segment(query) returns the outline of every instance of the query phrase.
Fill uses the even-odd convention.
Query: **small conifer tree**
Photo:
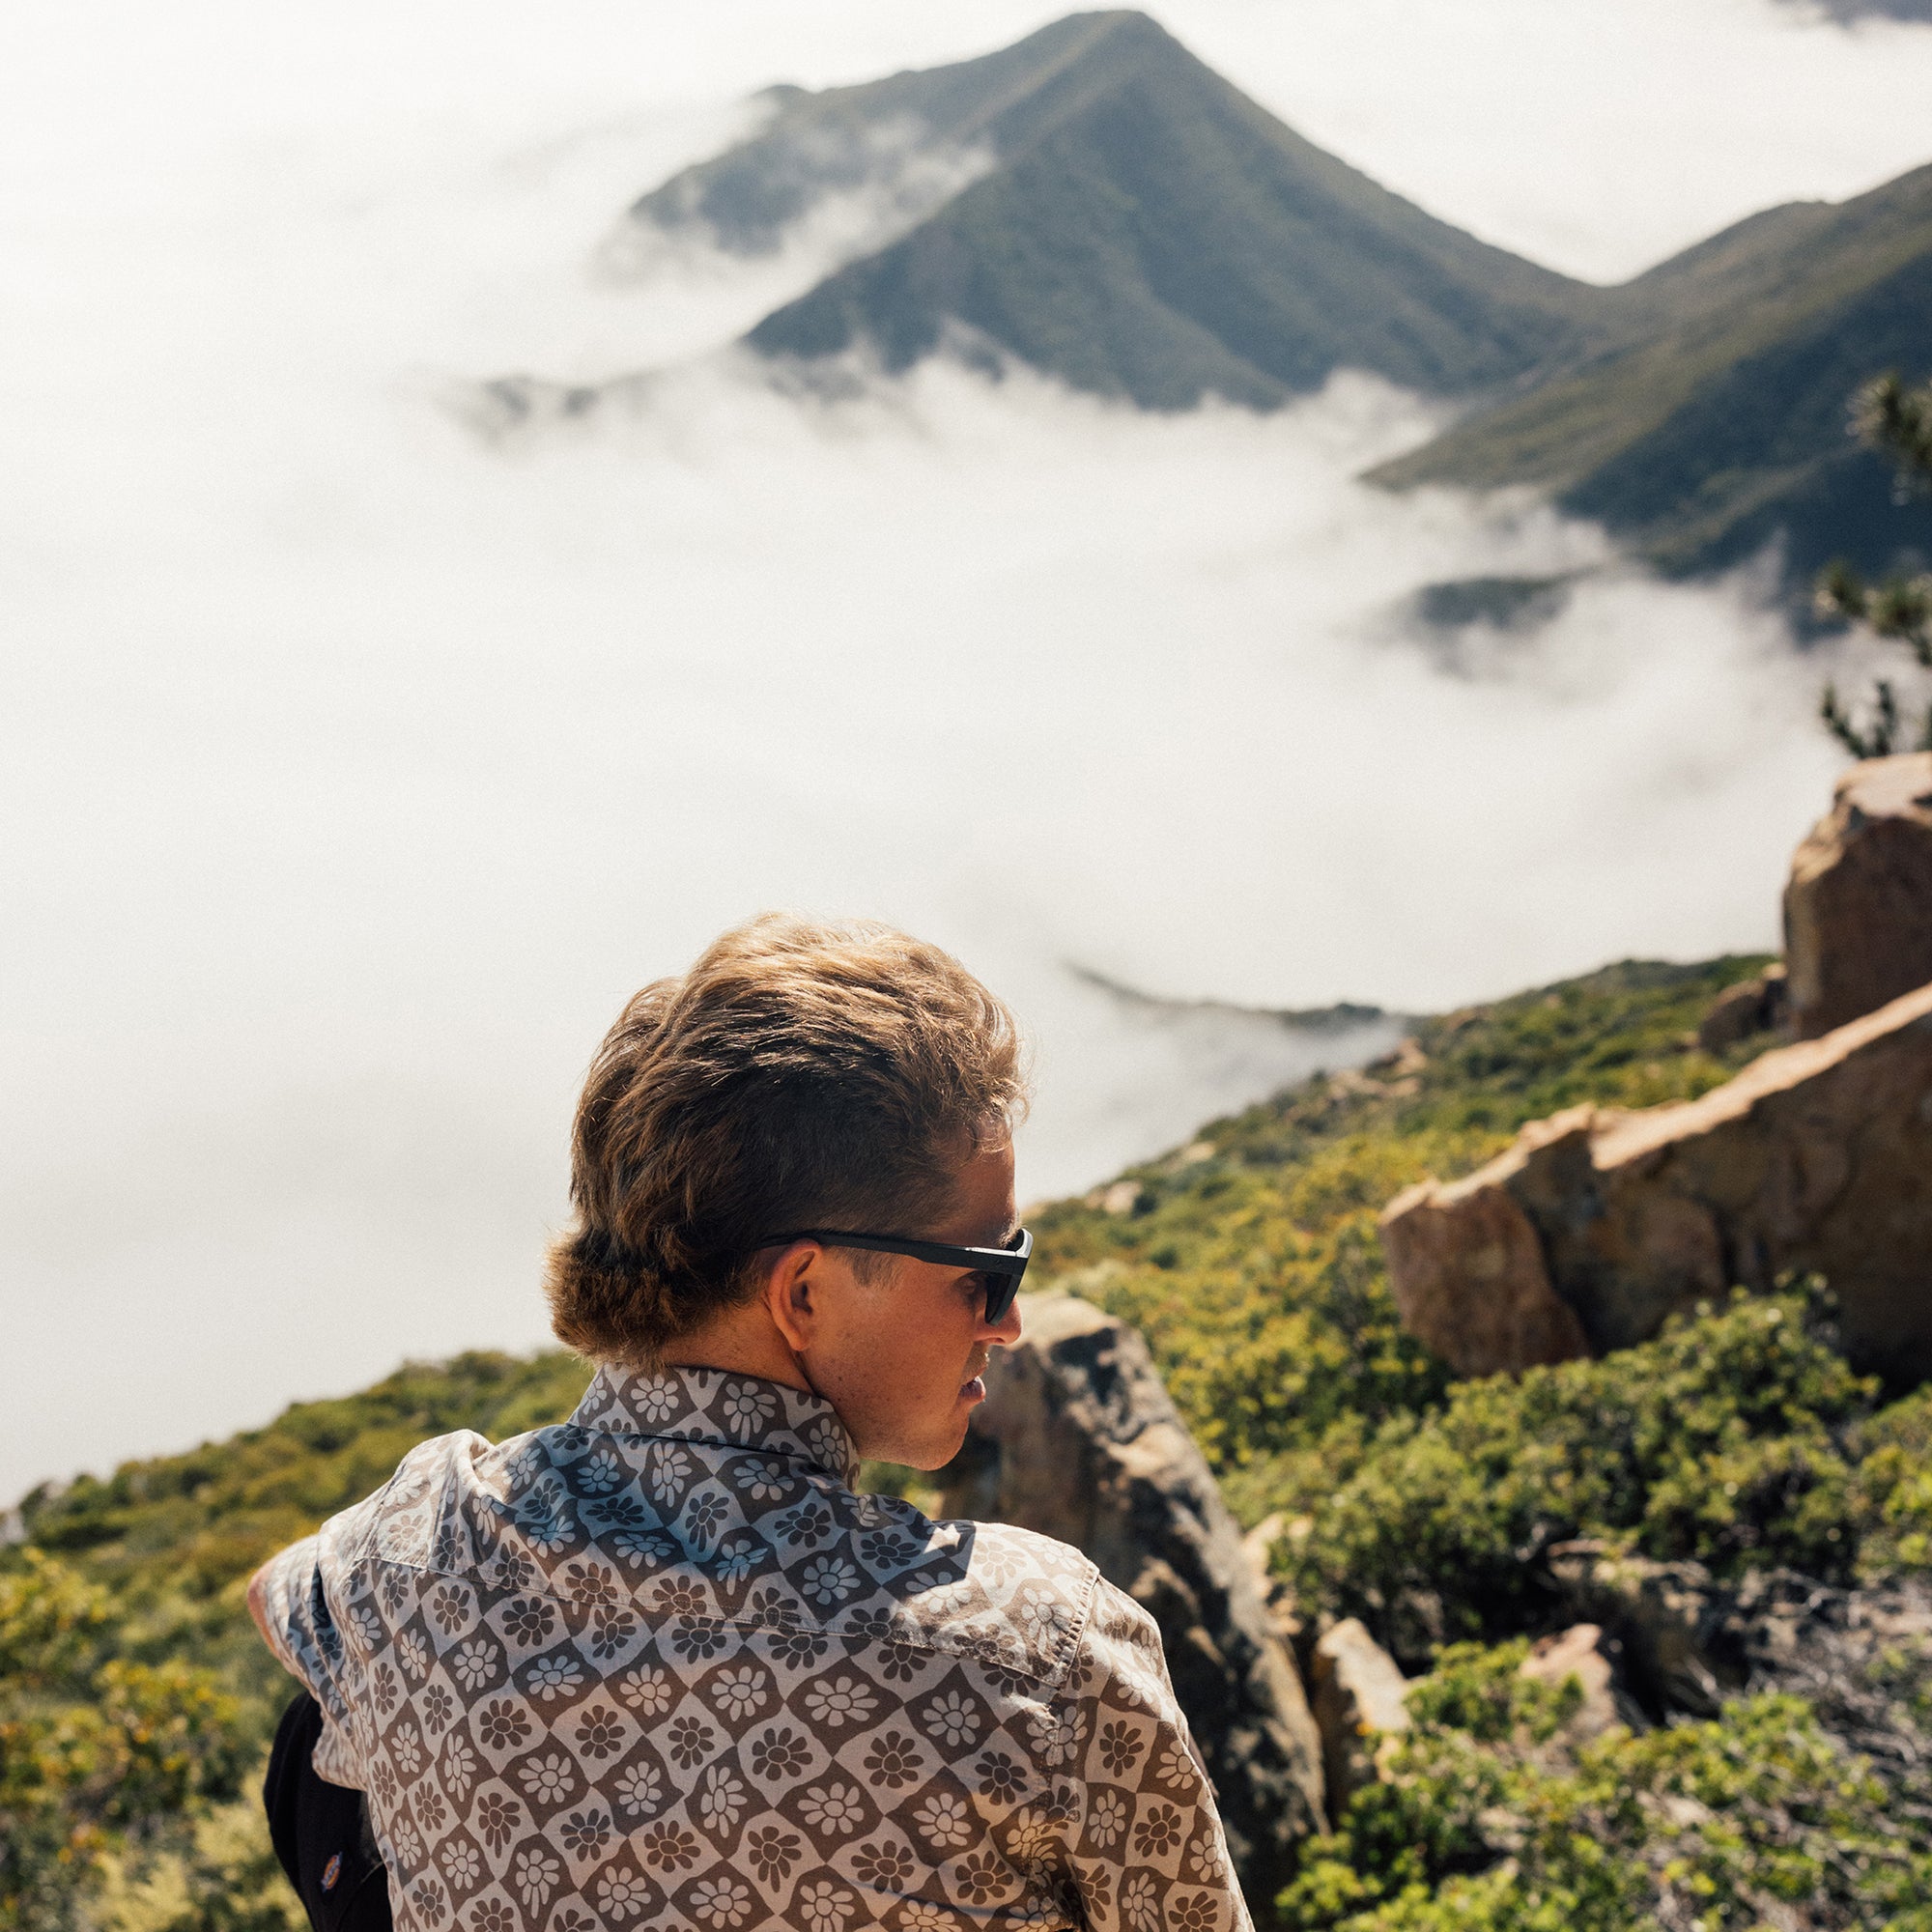
[[[1910,648],[1921,668],[1932,670],[1932,574],[1894,575],[1878,583],[1868,583],[1842,558],[1822,573],[1815,591],[1819,614],[1850,621]],[[1893,460],[1899,497],[1932,490],[1932,384],[1909,388],[1894,371],[1861,388],[1854,402],[1853,429],[1867,445]],[[1862,724],[1828,683],[1820,702],[1823,722],[1856,758],[1870,758],[1909,750],[1932,750],[1932,702],[1918,719],[1902,710],[1893,682],[1879,678]]]

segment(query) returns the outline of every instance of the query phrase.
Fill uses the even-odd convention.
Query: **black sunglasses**
[[[801,1239],[811,1239],[827,1246],[847,1247],[904,1256],[944,1265],[976,1270],[985,1276],[985,1320],[989,1324],[1001,1321],[1011,1306],[1029,1264],[1033,1242],[1030,1231],[1019,1229],[1009,1247],[993,1248],[953,1245],[899,1236],[813,1229],[774,1236],[759,1243],[760,1247],[782,1246]]]

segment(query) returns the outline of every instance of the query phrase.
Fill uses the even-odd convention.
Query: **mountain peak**
[[[820,200],[861,190],[886,203],[895,233],[751,331],[749,346],[767,356],[821,357],[864,346],[889,369],[905,368],[948,340],[977,341],[994,361],[1010,355],[1081,388],[1162,409],[1190,407],[1210,395],[1264,409],[1317,387],[1344,361],[1430,393],[1467,393],[1510,381],[1577,335],[1581,286],[1473,240],[1311,145],[1206,66],[1145,12],[1115,10],[1067,15],[1009,47],[973,60],[779,100],[765,128],[738,148],[678,175],[633,207],[634,221],[661,228],[698,227],[735,252],[767,252]]]
[[[1002,50],[935,69],[902,71],[877,81],[812,92],[783,83],[760,91],[772,116],[755,135],[719,156],[682,171],[633,205],[630,219],[642,227],[672,231],[698,229],[730,253],[761,254],[777,249],[788,230],[827,197],[870,189],[923,213],[926,195],[905,179],[923,162],[1011,152],[1052,119],[1163,59],[1198,67],[1192,56],[1151,16],[1134,9],[1069,14]]]

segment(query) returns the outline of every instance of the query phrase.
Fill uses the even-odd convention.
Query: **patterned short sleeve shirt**
[[[469,1432],[421,1444],[383,1491],[275,1558],[266,1577],[272,1645],[324,1709],[317,1771],[366,1795],[399,1926],[414,1932],[707,1932],[1121,1928],[1121,1932],[1248,1932],[1208,1784],[1173,1694],[1153,1621],[1070,1548],[1011,1526],[931,1521],[899,1500],[855,1493],[853,1444],[826,1402],[766,1380],[696,1368],[636,1376],[603,1369],[569,1422],[495,1445]]]

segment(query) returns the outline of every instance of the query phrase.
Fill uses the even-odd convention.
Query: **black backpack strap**
[[[304,1690],[291,1702],[279,1722],[262,1792],[274,1850],[317,1932],[392,1932],[386,1871],[371,1833],[364,1794],[321,1779],[312,1767],[313,1750],[322,1731],[322,1714],[314,1698]]]

